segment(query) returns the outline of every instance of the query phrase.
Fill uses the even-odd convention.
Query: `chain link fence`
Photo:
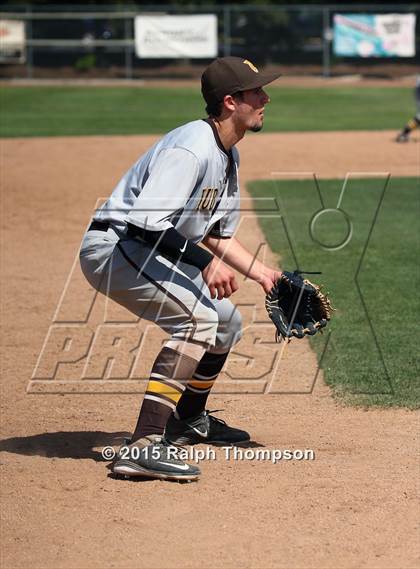
[[[24,63],[17,64],[4,58],[0,63],[0,75],[4,77],[25,78],[116,78],[128,79],[149,78],[194,78],[199,76],[203,67],[210,60],[168,59],[143,59],[136,57],[134,46],[134,17],[140,14],[217,14],[219,55],[234,55],[246,57],[259,65],[287,67],[290,73],[325,75],[360,72],[373,75],[401,75],[415,72],[418,58],[340,58],[331,53],[332,20],[335,13],[415,13],[419,18],[420,4],[372,5],[310,5],[290,6],[286,5],[268,6],[261,5],[187,6],[108,6],[61,5],[42,6],[2,6],[0,20],[21,20],[25,21],[26,41]],[[416,53],[419,53],[420,36],[416,32]]]

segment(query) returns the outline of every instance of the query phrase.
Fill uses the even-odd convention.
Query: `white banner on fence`
[[[161,16],[139,15],[135,17],[135,48],[137,57],[144,58],[205,58],[216,57],[218,49],[217,38],[217,16],[213,14],[187,15],[177,16],[165,15]]]
[[[333,50],[336,55],[358,57],[415,57],[415,24],[416,18],[414,14],[334,14],[334,37]]]
[[[0,61],[5,62],[24,62],[25,56],[25,25],[24,21],[18,20],[0,20]]]

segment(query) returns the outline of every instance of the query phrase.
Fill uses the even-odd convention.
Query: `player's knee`
[[[195,309],[193,313],[189,319],[185,321],[182,325],[177,327],[178,329],[174,336],[179,337],[187,338],[192,341],[202,343],[210,348],[216,345],[217,334],[219,323],[219,318],[217,312],[209,307],[200,304]]]
[[[228,319],[224,322],[220,322],[217,331],[216,342],[215,349],[224,351],[231,348],[234,345],[242,338],[242,318],[240,312],[234,307]]]
[[[219,320],[217,312],[215,310],[207,309],[208,308],[199,310],[201,311],[196,316],[196,332],[195,336],[201,341],[209,345],[209,346],[213,346],[216,344],[217,336],[217,332],[219,324]]]

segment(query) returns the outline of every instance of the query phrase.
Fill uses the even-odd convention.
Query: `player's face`
[[[237,120],[242,123],[242,125],[246,130],[250,130],[254,132],[257,132],[261,130],[263,126],[264,114],[264,107],[271,100],[262,87],[243,91],[241,97],[237,99]]]

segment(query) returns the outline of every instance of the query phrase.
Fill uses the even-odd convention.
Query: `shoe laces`
[[[214,416],[211,414],[224,411],[224,409],[218,409],[220,410],[215,409],[217,410],[205,410],[204,412],[205,416],[208,416],[211,421],[216,422],[223,425],[227,425],[226,421],[223,420]]]
[[[181,445],[177,444],[176,446],[174,445],[163,436],[159,444],[160,446],[167,447],[173,447],[179,449],[181,449],[187,451],[187,447],[185,445]]]

